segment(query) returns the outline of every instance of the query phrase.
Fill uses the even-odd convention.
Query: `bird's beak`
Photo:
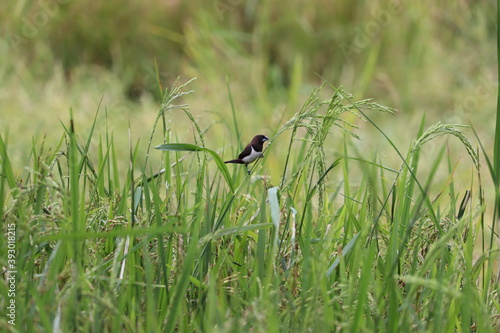
[[[269,138],[268,137],[264,137],[263,140],[263,142],[268,141],[269,141]]]

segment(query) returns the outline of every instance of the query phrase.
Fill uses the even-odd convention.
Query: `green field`
[[[0,74],[2,117],[0,124],[0,205],[3,236],[0,241],[0,331],[13,332],[494,332],[500,331],[499,212],[500,146],[497,104],[498,89],[497,24],[498,4],[493,1],[311,1],[141,1],[90,3],[79,0],[67,1],[12,1],[1,7]],[[243,165],[221,163],[236,157],[255,134],[268,135],[263,158],[252,164],[250,176]]]

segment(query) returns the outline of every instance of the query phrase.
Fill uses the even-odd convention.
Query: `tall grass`
[[[129,167],[124,177],[115,153],[115,139],[109,131],[102,137],[91,129],[87,138],[72,119],[64,131],[59,146],[47,149],[42,142],[33,141],[32,153],[21,176],[15,174],[9,158],[7,137],[0,138],[0,204],[4,224],[16,224],[17,296],[16,326],[10,325],[2,315],[0,325],[10,332],[88,332],[291,331],[295,332],[362,331],[402,332],[406,331],[493,332],[499,329],[498,286],[493,266],[498,257],[498,248],[481,235],[492,233],[483,221],[485,206],[480,182],[481,170],[478,157],[460,126],[437,124],[426,129],[424,118],[411,147],[401,147],[380,128],[380,133],[387,141],[387,149],[395,149],[401,158],[399,168],[388,167],[380,153],[368,158],[357,153],[355,126],[343,120],[346,112],[378,126],[372,119],[373,111],[394,111],[368,100],[356,101],[342,89],[324,85],[314,90],[302,108],[273,135],[269,147],[248,176],[243,170],[220,172],[227,166],[218,164],[211,148],[203,146],[205,133],[180,98],[187,98],[184,85],[167,90],[151,133],[161,129],[165,151],[151,150],[141,151],[130,137]],[[430,162],[430,173],[420,173],[421,151],[441,134],[456,137],[471,158],[469,183],[464,187],[455,183],[454,168],[457,159],[443,148]],[[169,127],[171,111],[181,109],[193,125],[193,144],[180,146],[174,130]],[[265,175],[267,156],[275,149],[285,149],[280,182],[273,185]],[[336,130],[346,131],[339,156],[329,155],[330,133]],[[138,163],[140,154],[163,154],[163,170],[147,161]],[[450,172],[446,181],[437,183],[433,178],[441,164]],[[97,144],[97,161],[88,156],[92,140]],[[8,288],[1,282],[2,308],[6,306]],[[7,246],[2,238],[0,256],[5,262]],[[148,146],[159,144],[151,134]]]

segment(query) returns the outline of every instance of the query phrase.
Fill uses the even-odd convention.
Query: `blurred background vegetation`
[[[128,206],[127,189],[115,184],[108,199],[82,195],[81,206],[90,211],[79,214],[79,178],[83,192],[94,178],[98,193],[104,193],[105,167],[98,177],[78,177],[76,158],[70,158],[68,170],[57,170],[67,191],[57,191],[46,172],[56,170],[55,164],[47,168],[55,153],[74,155],[73,135],[64,136],[72,110],[78,141],[85,144],[98,110],[97,123],[90,148],[93,165],[108,142],[113,141],[106,172],[119,160],[121,184],[126,184],[130,145],[138,145],[135,178],[142,172],[146,178],[182,155],[182,163],[163,174],[167,203],[160,209],[155,196],[154,213],[159,222],[161,215],[204,236],[232,218],[230,227],[258,218],[267,222],[266,212],[253,215],[265,202],[265,188],[279,185],[294,168],[284,171],[289,152],[291,165],[299,166],[311,136],[299,131],[295,144],[288,146],[287,131],[274,139],[234,204],[224,187],[217,185],[218,174],[199,170],[198,154],[180,153],[167,156],[153,149],[146,165],[146,151],[165,88],[197,78],[185,88],[194,91],[174,102],[185,103],[204,134],[206,147],[231,160],[256,133],[272,137],[301,107],[312,91],[326,81],[353,94],[353,102],[369,98],[398,112],[367,113],[405,155],[416,138],[425,114],[424,130],[437,123],[473,125],[488,153],[493,151],[497,93],[496,2],[492,0],[345,0],[341,1],[171,0],[84,1],[80,0],[5,0],[0,9],[0,137],[8,140],[9,157],[17,174],[9,178],[14,200],[10,216],[19,217],[23,240],[19,258],[38,258],[33,250],[48,230],[87,231],[90,256],[77,263],[89,268],[94,261],[100,264],[84,279],[65,283],[71,272],[68,259],[80,255],[57,250],[39,260],[19,260],[19,265],[30,267],[26,290],[54,290],[25,299],[27,318],[34,310],[63,305],[63,318],[93,327],[112,310],[111,325],[122,325],[122,314],[114,306],[135,318],[146,307],[145,327],[163,326],[156,318],[155,298],[134,279],[143,275],[152,281],[153,269],[166,279],[166,263],[175,263],[178,281],[171,301],[161,303],[164,318],[174,318],[178,309],[197,308],[174,300],[185,291],[198,254],[197,238],[170,236],[169,243],[177,247],[166,262],[153,245],[143,251],[164,263],[156,268],[149,259],[127,259],[132,283],[115,296],[114,286],[94,288],[90,281],[104,284],[101,275],[110,256],[114,236],[106,234],[94,242],[93,235],[124,226],[129,213],[132,227],[136,212]],[[494,295],[487,286],[498,254],[481,216],[476,223],[478,265],[483,269],[461,267],[461,245],[470,254],[473,242],[459,238],[449,254],[444,237],[437,253],[444,255],[429,272],[438,274],[437,286],[416,281],[431,292],[412,291],[418,302],[405,298],[391,273],[403,249],[409,234],[391,219],[412,229],[422,202],[411,178],[404,171],[399,189],[387,195],[395,177],[403,161],[371,123],[345,112],[345,122],[357,125],[360,140],[353,140],[338,127],[327,137],[319,168],[315,160],[303,168],[311,173],[347,155],[383,165],[381,169],[360,163],[344,163],[325,177],[325,199],[339,202],[312,201],[314,178],[296,175],[297,191],[273,211],[293,212],[304,200],[303,220],[318,219],[296,234],[300,248],[298,272],[269,276],[286,296],[280,304],[276,295],[263,289],[264,301],[283,306],[284,317],[297,315],[295,306],[302,303],[309,319],[346,307],[359,319],[375,312],[376,327],[386,325],[385,304],[393,314],[407,307],[409,317],[423,309],[422,318],[431,318],[441,328],[441,313],[451,314],[448,329],[460,321],[464,331],[475,326],[466,319],[476,310],[484,318],[482,303]],[[449,135],[425,144],[416,159],[419,180],[442,221],[454,221],[458,203],[468,189],[474,198],[481,197],[478,182],[482,180],[489,204],[493,198],[490,178],[483,163],[481,180],[461,140]],[[208,300],[230,295],[228,303],[207,310],[225,320],[234,303],[238,317],[250,323],[260,321],[268,307],[259,307],[260,282],[240,266],[242,298],[233,291],[233,247],[247,248],[247,242],[238,240],[239,228],[231,239],[218,241],[221,257],[200,251],[201,285],[207,281]],[[382,246],[387,242],[389,257],[377,256],[375,247],[352,247],[356,238],[366,232],[379,198],[392,198],[393,211],[387,227],[380,225]],[[162,144],[166,135],[176,142],[196,143],[201,136],[184,111],[174,108],[166,117],[166,130],[157,130],[150,145]],[[345,249],[353,249],[353,261],[339,270],[339,285],[327,286],[322,265],[330,261],[335,250],[342,268]],[[254,261],[262,274],[266,240],[264,232],[258,235]],[[317,307],[320,293],[308,293],[317,276],[325,300],[336,305]],[[22,200],[16,201],[16,182],[31,182],[37,190],[26,190]],[[81,283],[91,296],[85,303],[64,305],[77,299]],[[51,274],[40,282],[34,278],[46,258]],[[243,166],[229,166],[234,182],[246,177]],[[153,201],[148,198],[141,216],[149,227]],[[425,235],[408,254],[417,257],[419,247],[436,239]],[[217,261],[215,280],[204,280],[212,261]],[[478,290],[470,277],[486,271]],[[369,176],[380,175],[380,191],[373,187]],[[475,150],[479,144],[470,129],[467,135]],[[197,311],[184,316],[187,328],[189,318],[202,318]],[[481,199],[470,216],[484,212]],[[295,230],[288,248],[295,257]],[[42,216],[43,195],[51,211]],[[423,216],[417,229],[427,228],[428,216]],[[333,91],[327,84],[321,93],[330,98]],[[364,301],[367,312],[351,309]],[[113,271],[117,276],[119,258],[113,257]],[[322,243],[322,233],[338,242]],[[492,303],[491,317],[497,318],[497,303]],[[60,293],[51,276],[67,289]],[[451,281],[451,289],[434,291]],[[450,310],[440,303],[450,297]],[[247,275],[257,282],[245,286]],[[51,327],[45,314],[41,324]],[[428,277],[426,265],[419,276]],[[238,125],[233,123],[233,103]],[[138,202],[135,191],[130,204]],[[314,246],[312,234],[320,235]],[[197,202],[206,199],[207,209]],[[454,270],[442,269],[450,262]],[[174,331],[174,321],[165,321]],[[457,230],[445,236],[461,235]],[[208,168],[217,168],[211,159]],[[302,299],[294,302],[300,291]]]
[[[373,116],[386,133],[403,145],[414,139],[424,112],[427,126],[439,121],[446,123],[473,124],[487,148],[493,141],[497,79],[495,52],[496,5],[494,1],[446,0],[313,1],[197,0],[188,1],[168,0],[164,1],[142,0],[91,2],[79,0],[7,1],[0,9],[0,23],[3,32],[0,47],[0,98],[2,109],[1,134],[8,134],[12,158],[23,165],[34,137],[56,143],[63,134],[61,123],[67,123],[72,108],[81,136],[85,134],[99,108],[98,130],[110,128],[122,146],[116,148],[125,154],[128,150],[128,127],[132,128],[133,140],[142,139],[145,146],[160,103],[161,90],[172,85],[179,76],[181,82],[198,77],[189,87],[196,92],[183,100],[206,131],[207,147],[218,150],[231,147],[229,155],[238,149],[230,137],[232,123],[227,81],[230,87],[242,134],[241,145],[258,133],[271,135],[298,110],[312,89],[325,80],[352,93],[355,99],[373,98],[376,102],[400,110],[395,116],[380,114]],[[181,112],[172,114],[172,130],[180,142],[191,142],[193,130]],[[368,151],[374,151],[380,137],[360,121],[354,120],[361,128],[360,134]],[[342,133],[331,138],[342,142]],[[426,152],[433,155],[432,145]]]

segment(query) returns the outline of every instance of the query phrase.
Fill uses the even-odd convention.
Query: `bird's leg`
[[[245,166],[246,166],[248,175],[252,174],[251,173],[249,169],[248,170],[248,166],[246,163]]]

